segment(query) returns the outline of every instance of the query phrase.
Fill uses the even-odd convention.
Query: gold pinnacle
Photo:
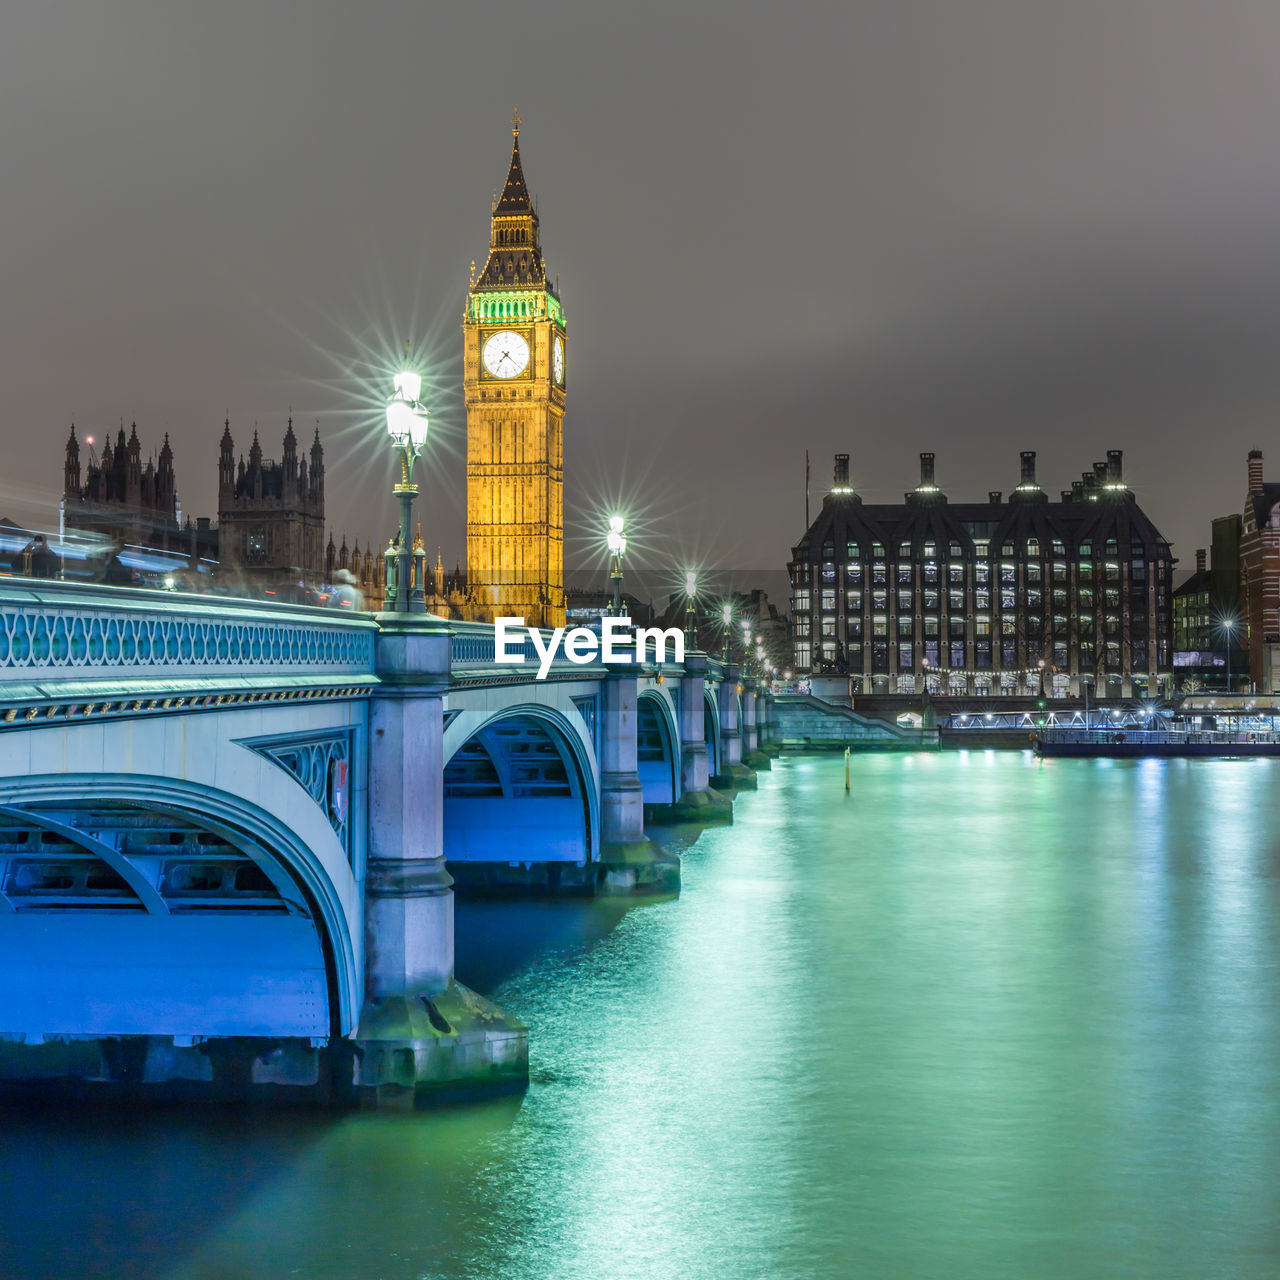
[[[518,110],[518,106],[516,106],[513,114],[512,121],[513,135],[518,136],[521,119]]]

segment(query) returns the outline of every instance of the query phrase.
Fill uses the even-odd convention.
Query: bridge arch
[[[670,804],[679,799],[681,770],[680,741],[675,710],[669,695],[663,688],[651,687],[640,691],[637,698],[637,765],[645,804]]]
[[[708,755],[708,768],[710,776],[714,777],[722,772],[722,758],[719,708],[714,690],[709,685],[704,688],[704,739]]]
[[[476,710],[459,713],[445,728],[443,841],[446,860],[461,862],[593,862],[600,857],[599,779],[594,747],[586,719],[570,703],[570,710],[533,702],[516,704],[491,713]]]
[[[169,1035],[188,1038],[235,1036],[330,1038],[355,1028],[362,982],[351,904],[306,832],[240,795],[196,783],[140,774],[64,774],[0,781],[0,1031],[40,1035]]]

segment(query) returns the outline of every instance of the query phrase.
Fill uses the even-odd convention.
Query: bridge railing
[[[128,681],[182,677],[373,676],[376,624],[370,617],[308,607],[252,602],[234,598],[17,579],[0,579],[0,693],[25,685],[48,686],[51,682]]]
[[[533,677],[541,660],[529,631],[522,628],[523,638],[515,632],[509,632],[505,645],[507,654],[518,653],[523,657],[523,662],[498,662],[496,656],[496,634],[493,624],[458,621],[450,623],[451,645],[451,668],[453,672],[483,673],[488,672],[507,674],[515,672]],[[553,671],[600,672],[604,667],[599,663],[582,664],[570,662],[561,646],[557,651],[552,666]],[[538,629],[545,645],[551,645],[551,629]]]

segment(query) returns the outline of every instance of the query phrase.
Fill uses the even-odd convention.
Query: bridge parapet
[[[196,709],[231,697],[261,700],[313,696],[336,685],[353,694],[374,683],[375,622],[366,616],[350,616],[313,608],[252,602],[237,599],[51,582],[38,585],[0,583],[0,708],[0,725],[48,712],[63,702],[62,713]]]

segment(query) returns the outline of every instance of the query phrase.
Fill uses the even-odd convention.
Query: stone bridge
[[[574,664],[561,655],[541,681],[530,640],[523,661],[496,663],[493,628],[418,615],[360,615],[215,597],[8,580],[0,588],[0,1083],[37,1079],[165,1092],[303,1096],[344,1101],[405,1102],[459,1082],[520,1085],[527,1072],[527,1031],[453,978],[453,882],[528,892],[671,893],[678,889],[679,863],[645,838],[645,812],[714,820],[730,816],[732,788],[750,783],[769,703],[735,667],[694,652],[681,663]]]

